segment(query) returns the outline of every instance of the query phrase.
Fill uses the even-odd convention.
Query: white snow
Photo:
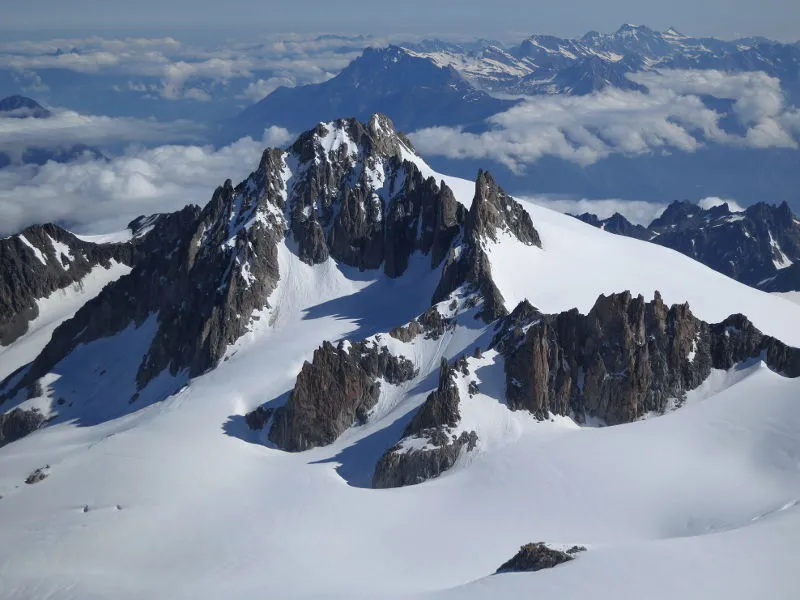
[[[44,254],[23,235],[21,233],[18,237],[20,241],[30,249],[31,249],[35,256],[42,264],[47,265],[47,260]]]
[[[65,266],[63,261],[66,259],[67,264],[66,266],[74,260],[74,256],[72,255],[72,251],[68,245],[53,239],[54,238],[48,236],[49,239],[54,249],[57,262],[61,267]]]
[[[728,373],[716,372],[680,409],[663,416],[617,427],[579,427],[566,418],[537,422],[527,414],[509,412],[502,401],[502,361],[490,351],[469,360],[471,376],[459,380],[464,427],[479,431],[480,446],[439,479],[396,490],[367,490],[376,459],[399,439],[412,412],[436,385],[439,356],[453,358],[489,341],[494,332],[470,314],[459,315],[459,326],[438,340],[417,339],[405,344],[383,333],[424,311],[439,278],[426,257],[414,256],[407,275],[395,280],[328,262],[313,267],[301,262],[289,246],[279,246],[280,283],[249,332],[231,347],[221,365],[161,402],[127,414],[131,380],[157,319],[80,348],[47,389],[75,380],[70,399],[88,398],[91,416],[59,421],[0,450],[0,509],[4,543],[0,545],[0,598],[118,599],[317,598],[500,598],[795,599],[800,582],[795,552],[800,535],[800,381],[783,378],[757,362]],[[697,316],[713,321],[743,311],[759,327],[791,344],[800,345],[800,306],[734,282],[667,248],[603,232],[564,215],[526,203],[544,244],[543,251],[506,238],[488,247],[494,276],[510,308],[525,297],[545,312],[590,308],[599,293],[630,289],[651,298],[657,288],[669,303],[688,300]],[[386,386],[367,424],[351,428],[331,446],[295,454],[252,443],[258,436],[246,429],[241,416],[261,404],[278,405],[319,343],[344,337],[371,337],[415,361],[420,376],[402,386]],[[543,540],[555,545],[582,544],[590,548],[571,563],[538,573],[489,576],[524,543]],[[472,183],[446,177],[459,200],[469,205],[475,190]],[[186,376],[162,374],[151,386],[172,391]],[[21,483],[30,472],[49,463],[49,477],[34,486]],[[91,377],[79,382],[70,373],[76,361],[91,368]],[[471,377],[480,391],[470,399],[466,388]]]
[[[131,231],[126,229],[121,231],[104,234],[94,234],[90,235],[84,234],[73,234],[80,239],[84,241],[100,244],[105,243],[123,243],[132,240],[132,235]]]

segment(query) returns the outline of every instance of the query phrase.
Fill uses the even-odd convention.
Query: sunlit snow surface
[[[502,363],[490,352],[469,361],[481,393],[471,398],[462,394],[463,426],[479,430],[480,446],[439,479],[403,489],[375,490],[367,488],[377,458],[399,438],[412,413],[436,383],[439,356],[454,357],[488,341],[492,333],[475,318],[436,341],[418,339],[408,345],[381,335],[381,340],[415,361],[421,376],[402,386],[386,386],[368,424],[350,429],[333,445],[294,455],[265,446],[244,425],[241,415],[266,402],[282,403],[303,362],[324,339],[377,335],[425,310],[438,277],[424,257],[413,259],[407,276],[395,281],[328,263],[309,268],[284,246],[280,248],[281,282],[249,334],[232,346],[224,363],[165,401],[97,426],[56,423],[0,450],[0,598],[116,599],[321,598],[698,598],[796,598],[800,584],[796,553],[800,537],[800,381],[783,378],[757,362],[730,373],[717,372],[677,411],[624,426],[579,428],[567,418],[539,423],[524,413],[509,413],[496,396],[502,389]],[[657,288],[668,302],[689,301],[696,315],[712,322],[742,311],[763,331],[800,346],[800,306],[741,285],[669,249],[606,233],[541,207],[526,205],[542,238],[544,251],[504,239],[488,248],[495,278],[510,307],[525,296],[541,310],[589,309],[599,293],[629,289],[650,298]],[[524,543],[583,544],[590,549],[569,564],[534,574],[489,575]],[[35,486],[22,483],[31,470],[50,464],[49,477]],[[470,203],[473,183],[453,185],[459,200]]]

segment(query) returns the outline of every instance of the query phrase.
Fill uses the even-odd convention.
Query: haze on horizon
[[[250,37],[259,33],[318,31],[383,35],[392,34],[486,37],[514,40],[537,32],[575,38],[591,30],[614,31],[623,23],[643,24],[659,30],[673,27],[689,35],[733,38],[759,35],[782,41],[797,41],[800,37],[800,11],[795,0],[711,0],[701,3],[691,0],[675,0],[671,2],[645,3],[635,0],[607,0],[601,3],[591,0],[496,0],[490,4],[484,1],[466,0],[456,3],[439,0],[407,0],[400,5],[372,0],[344,0],[335,3],[313,0],[291,4],[273,1],[233,0],[222,2],[207,0],[143,0],[133,3],[116,0],[43,0],[33,3],[28,0],[6,0],[0,32],[1,37],[22,37],[39,34],[88,35],[156,35],[171,34],[183,37],[211,35],[241,35]]]

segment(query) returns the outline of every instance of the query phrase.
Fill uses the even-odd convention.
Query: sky
[[[676,0],[655,2],[638,0],[496,0],[405,0],[401,3],[372,0],[306,0],[302,1],[246,0],[99,0],[3,0],[1,31],[6,38],[34,32],[102,33],[107,35],[127,32],[141,34],[164,33],[198,35],[294,31],[323,31],[372,34],[403,33],[477,36],[512,39],[533,33],[546,33],[563,36],[579,36],[590,30],[613,31],[623,23],[645,24],[660,30],[672,26],[688,34],[730,38],[751,35],[762,35],[783,41],[797,41],[800,37],[800,12],[797,0]]]

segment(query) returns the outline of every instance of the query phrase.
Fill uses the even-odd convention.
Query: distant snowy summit
[[[482,120],[514,105],[512,98],[527,95],[585,95],[608,88],[643,90],[642,86],[627,77],[632,73],[657,69],[717,69],[728,72],[761,71],[780,79],[791,102],[800,101],[800,46],[775,42],[761,38],[747,38],[731,41],[687,36],[671,28],[661,32],[642,26],[626,24],[614,33],[604,34],[593,31],[579,38],[570,39],[547,35],[533,35],[510,48],[490,39],[461,44],[432,39],[380,48],[369,48],[335,77],[325,82],[290,88],[279,88],[226,124],[222,136],[232,139],[245,133],[259,135],[267,125],[279,125],[297,131],[312,126],[314,122],[349,114],[365,120],[374,112],[387,113],[405,132],[436,125],[480,126]]]

